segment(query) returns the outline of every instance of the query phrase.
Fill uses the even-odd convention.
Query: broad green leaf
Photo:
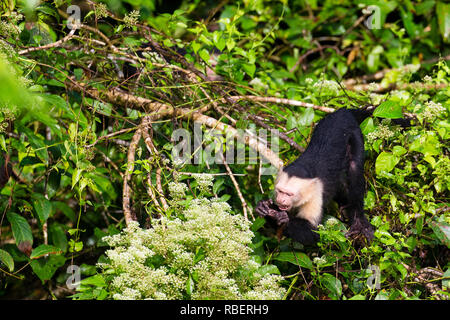
[[[360,294],[356,295],[348,299],[349,300],[366,300],[366,297],[362,295],[358,295]]]
[[[436,6],[436,11],[438,19],[439,29],[445,42],[449,43],[450,37],[450,4],[448,3],[444,3],[443,1],[439,1]]]
[[[56,170],[52,170],[49,175],[48,180],[47,186],[47,190],[49,198],[50,199],[54,196],[59,189],[60,188],[61,178],[61,174],[60,172]]]
[[[6,146],[6,141],[3,133],[2,135],[1,133],[0,138],[0,145],[2,149],[6,152],[7,151]]]
[[[81,284],[84,285],[92,285],[96,287],[105,287],[106,285],[106,283],[102,275],[98,274],[81,280]]]
[[[12,257],[7,251],[0,249],[0,262],[4,263],[8,268],[11,273],[14,269],[14,261]]]
[[[58,254],[62,253],[62,250],[54,246],[50,245],[43,244],[39,246],[32,250],[30,257],[30,259],[38,259],[46,255],[51,254]]]
[[[373,116],[377,117],[393,119],[398,119],[403,117],[402,110],[402,108],[398,102],[387,100],[382,103],[377,107],[373,113]]]
[[[198,54],[199,54],[200,58],[207,63],[209,63],[210,56],[208,51],[205,49],[201,49]]]
[[[383,151],[384,152],[380,153],[376,160],[375,166],[375,170],[377,175],[381,173],[382,171],[389,172],[393,169],[400,160],[400,157],[393,154],[392,153]]]
[[[15,213],[8,212],[6,215],[9,222],[10,222],[14,238],[18,247],[21,248],[24,244],[27,248],[27,252],[31,247],[33,242],[33,238],[30,226],[25,218]],[[23,252],[25,251],[20,250]]]
[[[369,69],[370,72],[375,72],[373,71],[377,70],[379,64],[380,56],[384,51],[384,48],[380,45],[376,45],[369,54],[367,60],[367,65]]]
[[[76,220],[76,214],[74,210],[64,202],[54,202],[51,204],[55,207],[54,208],[60,211],[67,217],[72,221],[75,222]]]
[[[360,127],[363,134],[363,135],[367,135],[368,133],[373,132],[376,128],[373,122],[373,118],[369,117],[370,118],[366,118],[361,124]]]
[[[443,244],[450,248],[450,225],[446,222],[445,221],[443,217],[441,217],[431,223],[431,227],[435,235],[441,242]]]
[[[66,260],[64,256],[60,255],[50,255],[50,256],[32,260],[30,264],[33,271],[40,279],[43,283],[46,280],[50,280],[53,276],[57,269],[64,265]]]
[[[231,37],[229,38],[228,38],[226,42],[226,46],[228,50],[229,51],[230,51],[235,47],[236,43]]]
[[[394,146],[392,152],[393,150],[393,154],[397,156],[401,156],[405,154],[407,151],[404,147],[400,146]]]
[[[409,148],[412,151],[416,151],[421,153],[425,155],[437,155],[441,153],[439,140],[436,135],[430,132],[426,132],[428,133],[421,135],[412,142]]]
[[[442,286],[448,288],[450,288],[450,268],[447,268],[447,269],[443,275]]]
[[[56,223],[52,223],[49,228],[49,238],[51,241],[51,243],[60,249],[64,252],[66,252],[68,247],[68,242],[67,237],[62,225]]]
[[[186,282],[186,292],[188,296],[191,296],[193,292],[194,288],[194,281],[189,273],[189,276]]]
[[[273,258],[274,260],[281,261],[285,261],[308,269],[312,269],[313,265],[311,260],[310,259],[305,253],[301,252],[280,252],[278,255]]]
[[[331,274],[325,273],[320,277],[320,280],[321,284],[331,292],[332,296],[333,297],[337,299],[338,298],[342,295],[342,286],[341,281]]]
[[[306,108],[300,115],[297,120],[298,125],[305,126],[310,126],[313,122],[315,113],[313,108]]]
[[[76,185],[79,180],[80,180],[82,172],[84,171],[84,169],[80,169],[76,168],[73,170],[72,177],[72,188]]]
[[[259,270],[256,272],[262,276],[264,276],[268,274],[280,274],[280,272],[277,266],[270,264],[268,265],[264,265],[257,269]]]
[[[33,205],[41,223],[44,223],[48,218],[49,217],[52,210],[52,206],[51,202],[44,197],[43,196],[39,198],[35,200],[34,199]]]
[[[266,222],[264,218],[260,217],[257,217],[253,222],[251,226],[251,230],[254,232],[255,232],[262,227],[265,223]]]

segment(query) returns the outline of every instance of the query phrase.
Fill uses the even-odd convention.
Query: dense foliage
[[[449,276],[450,219],[449,206],[450,174],[449,146],[450,74],[450,5],[444,1],[357,0],[329,1],[302,0],[214,1],[27,1],[1,0],[0,15],[0,298],[140,299],[449,299]],[[321,239],[317,247],[306,247],[285,238],[278,241],[263,219],[253,215],[253,208],[259,200],[271,197],[275,176],[262,170],[294,160],[306,146],[315,123],[332,110],[344,107],[360,108],[377,105],[374,115],[361,124],[366,146],[366,214],[376,229],[374,240],[369,244],[345,238],[347,227],[337,206],[330,206],[318,231]],[[412,125],[403,129],[391,121],[402,116],[412,120]],[[178,138],[186,132],[192,135],[183,145]],[[245,154],[244,162],[231,161],[241,153]],[[230,158],[221,151],[236,150]],[[257,136],[264,129],[270,137]],[[184,157],[175,157],[182,148]]]

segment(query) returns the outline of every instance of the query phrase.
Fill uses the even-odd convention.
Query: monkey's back
[[[317,123],[308,146],[302,155],[284,169],[290,175],[298,176],[302,178],[309,178],[318,177],[323,179],[336,181],[344,173],[348,167],[348,146],[349,140],[355,132],[361,133],[358,123],[351,111],[343,108],[336,111],[326,116]]]

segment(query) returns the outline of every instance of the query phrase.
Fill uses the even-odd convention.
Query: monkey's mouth
[[[289,207],[290,206],[282,206],[278,205],[278,208],[282,211],[288,211]]]

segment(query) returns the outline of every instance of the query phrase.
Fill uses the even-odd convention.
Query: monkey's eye
[[[276,189],[277,192],[287,196],[290,197],[294,195],[293,193],[287,191],[283,191],[279,189]]]

